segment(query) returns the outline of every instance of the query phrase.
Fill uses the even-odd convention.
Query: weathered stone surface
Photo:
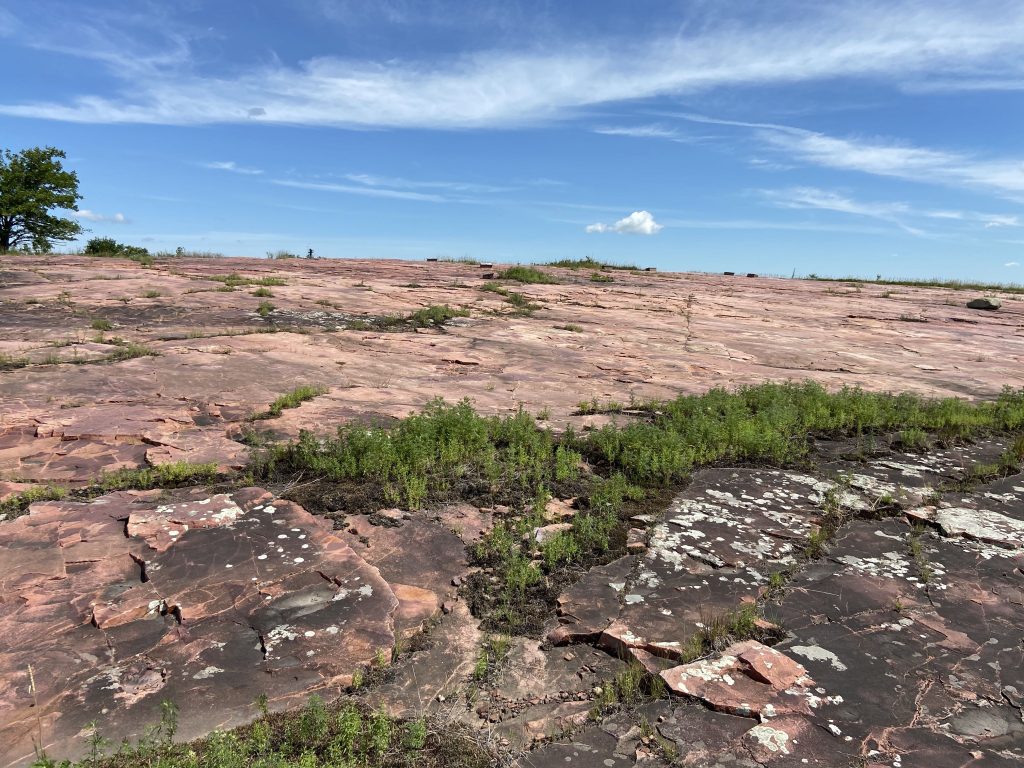
[[[824,282],[754,278],[738,283],[729,276],[638,272],[617,274],[615,284],[599,287],[572,270],[554,270],[562,284],[522,286],[519,290],[543,308],[530,316],[511,316],[502,296],[477,290],[479,270],[460,264],[346,260],[286,263],[252,259],[175,259],[144,269],[127,261],[99,264],[89,257],[5,257],[4,312],[0,328],[0,352],[41,362],[54,352],[69,359],[98,359],[117,348],[95,338],[90,321],[103,318],[115,326],[109,335],[148,345],[161,356],[101,364],[29,366],[0,375],[0,474],[17,479],[82,483],[104,470],[177,460],[215,461],[227,468],[244,461],[248,449],[232,440],[250,416],[299,383],[323,384],[329,393],[258,426],[285,437],[372,415],[404,416],[436,396],[470,397],[483,412],[548,409],[552,426],[599,424],[612,416],[572,416],[580,400],[666,397],[721,386],[798,378],[936,395],[992,396],[1004,385],[1024,385],[1020,299],[1006,295],[1000,313],[975,313],[964,306],[972,296],[959,291],[865,285],[858,291],[834,291]],[[449,323],[444,331],[396,332],[342,330],[351,319],[407,314],[429,304],[467,306],[473,315]],[[233,273],[255,277],[274,276],[288,283],[274,289],[276,310],[267,319],[257,315],[249,291],[220,292],[212,277]],[[929,322],[910,324],[895,321],[908,306]],[[162,294],[158,299],[138,298],[156,285]],[[569,322],[583,326],[582,334],[558,329]],[[256,334],[274,324],[285,332]]]
[[[735,767],[870,765],[936,768],[1021,763],[1024,480],[1018,475],[935,496],[941,488],[966,479],[973,463],[997,463],[1009,443],[1003,438],[910,454],[893,437],[853,437],[815,441],[819,465],[800,472],[720,467],[700,472],[667,509],[651,508],[630,523],[625,557],[590,571],[560,596],[544,644],[519,637],[485,681],[473,673],[485,638],[459,593],[469,572],[465,550],[510,511],[455,504],[426,511],[382,510],[326,522],[254,488],[222,495],[190,491],[111,494],[90,503],[37,503],[30,514],[0,527],[0,764],[25,763],[40,727],[55,756],[73,756],[81,727],[93,719],[115,740],[157,720],[160,699],[182,700],[182,737],[248,720],[256,693],[267,692],[275,709],[298,705],[311,690],[335,696],[354,669],[400,642],[411,649],[363,698],[400,716],[430,713],[480,729],[482,739],[505,744],[520,765],[668,766],[662,740],[675,750],[674,764]],[[2,256],[0,351],[34,364],[0,374],[0,498],[39,483],[85,484],[104,471],[182,460],[239,467],[250,451],[239,439],[251,428],[279,439],[404,416],[434,397],[470,398],[483,414],[544,409],[551,429],[586,429],[638,417],[636,413],[578,415],[579,401],[659,398],[721,386],[796,378],[932,395],[982,397],[1024,384],[1024,315],[1019,297],[1005,296],[1000,312],[971,312],[964,292],[873,286],[843,293],[819,282],[624,272],[608,287],[559,269],[560,284],[518,287],[540,310],[515,317],[500,295],[478,291],[480,271],[458,264],[177,259],[145,271],[124,261]],[[679,664],[682,647],[708,622],[727,620],[771,587],[781,602],[764,604],[763,644],[740,642],[689,665]],[[629,661],[668,678],[683,695],[620,709],[590,725],[586,715]],[[472,313],[442,329],[344,330],[350,320],[408,313],[431,304],[466,306]],[[257,316],[249,291],[221,292],[213,277],[230,273],[283,278],[270,319]],[[855,518],[816,562],[802,560],[825,503],[836,497]],[[114,335],[151,347],[160,356],[100,363],[114,348],[88,328],[93,317],[114,323]],[[248,421],[297,384],[322,384],[328,392],[273,419]],[[574,499],[551,499],[543,510],[546,525],[570,525],[576,512]],[[29,708],[28,664],[32,665],[40,705]],[[43,365],[55,350],[82,365]],[[782,568],[795,570],[787,587],[769,578]],[[927,322],[897,323],[903,307]],[[164,297],[136,299],[156,282]],[[74,307],[53,299],[68,291]]]
[[[696,699],[717,711],[729,714],[766,720],[784,714],[810,714],[811,709],[831,700],[815,692],[815,684],[800,664],[780,652],[754,641],[746,641],[729,646],[718,658],[702,660],[671,668],[659,674],[674,693]]]
[[[265,691],[278,708],[315,690],[336,691],[347,684],[356,668],[393,646],[396,623],[401,623],[402,599],[380,574],[318,518],[260,489],[247,489],[228,495],[158,505],[123,492],[87,503],[55,502],[36,504],[28,515],[0,526],[0,664],[4,665],[0,690],[0,762],[5,765],[28,757],[42,722],[43,745],[52,752],[71,755],[82,748],[76,736],[88,721],[96,719],[104,733],[119,736],[139,735],[153,720],[161,699],[182,703],[181,733],[187,737],[251,719],[254,696]],[[37,707],[28,689],[29,664],[35,678]]]
[[[999,299],[992,297],[984,297],[982,298],[973,299],[967,303],[967,307],[971,309],[990,310],[998,310],[1003,305]]]

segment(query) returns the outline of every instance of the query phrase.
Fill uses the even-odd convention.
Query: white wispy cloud
[[[214,161],[212,162],[201,163],[202,167],[217,170],[222,170],[238,174],[247,175],[259,175],[263,174],[263,170],[255,168],[240,166],[233,161]]]
[[[92,222],[119,223],[126,223],[127,219],[123,213],[118,212],[111,215],[106,215],[98,213],[88,209],[81,209],[72,213],[74,217]]]
[[[901,215],[910,213],[910,207],[904,202],[865,202],[855,200],[838,192],[819,189],[814,187],[794,187],[782,190],[765,190],[761,193],[776,206],[781,208],[805,210],[812,209],[829,211],[877,219],[891,223],[911,234],[924,235],[925,231],[902,222]]]
[[[633,126],[608,126],[592,128],[593,132],[598,134],[639,138],[657,138],[680,142],[688,142],[692,140],[677,130],[656,124]]]
[[[373,187],[320,182],[312,182],[277,179],[272,182],[279,186],[320,191],[360,195],[364,196],[428,202],[448,202],[449,200],[442,195]]]
[[[760,191],[762,196],[777,207],[786,209],[821,210],[872,218],[888,222],[912,234],[923,235],[926,231],[907,223],[907,219],[927,219],[961,223],[966,226],[979,225],[985,228],[1010,227],[1022,227],[1024,223],[1018,215],[980,212],[967,210],[935,210],[919,208],[902,201],[865,201],[855,199],[842,192],[802,186],[782,189]]]
[[[662,225],[657,223],[650,212],[643,210],[634,212],[612,224],[597,223],[589,225],[584,229],[588,233],[610,233],[648,235],[653,235],[663,229]]]
[[[426,61],[406,60],[367,61],[321,56],[293,66],[274,60],[235,75],[203,74],[193,59],[182,64],[181,39],[171,41],[167,57],[150,56],[143,67],[125,65],[125,56],[99,38],[96,46],[63,44],[65,54],[85,49],[96,59],[108,58],[111,72],[124,80],[117,96],[86,94],[69,101],[0,104],[0,114],[80,122],[192,124],[252,121],[349,127],[467,128],[522,125],[563,118],[585,107],[666,95],[693,94],[739,85],[787,84],[845,77],[868,78],[893,83],[927,76],[968,79],[971,72],[997,73],[1004,78],[1022,77],[1024,66],[1019,52],[1024,42],[1024,4],[1007,0],[978,0],[968,6],[951,0],[888,2],[847,1],[801,6],[798,19],[762,14],[746,22],[719,19],[711,12],[682,27],[683,32],[659,37],[572,42],[513,50],[496,48]]]
[[[1013,261],[1011,261],[1004,264],[1005,267],[1009,267],[1011,268],[1020,266],[1019,262]]]
[[[679,118],[694,122],[752,129],[753,135],[766,148],[783,154],[788,160],[840,170],[853,171],[926,183],[958,187],[968,187],[997,194],[1016,201],[1024,197],[1024,157],[985,157],[977,154],[918,146],[892,138],[841,138],[797,127],[773,123],[721,119],[697,114],[676,114]]]
[[[351,181],[371,187],[381,187],[397,189],[440,189],[458,192],[475,193],[489,193],[506,191],[510,188],[470,182],[452,181],[413,180],[403,178],[378,176],[370,174],[361,173],[359,174],[346,174],[345,178]]]

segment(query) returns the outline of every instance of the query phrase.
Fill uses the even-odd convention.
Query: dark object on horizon
[[[755,278],[759,276],[755,273],[748,273],[747,272],[746,277],[751,278]]]
[[[966,306],[971,309],[988,310],[998,310],[1001,306],[1001,302],[999,299],[992,297],[985,297],[983,298],[979,298],[969,301]]]
[[[436,257],[429,257],[425,260],[428,262],[438,262],[438,258]]]
[[[314,257],[314,250],[311,248],[308,249],[307,258],[309,259],[313,259]]]
[[[735,272],[729,271],[725,271],[723,274],[726,276],[734,276],[735,274]]]
[[[646,272],[655,272],[658,270],[654,267],[647,267],[643,269]]]
[[[485,269],[493,269],[493,263],[480,263],[478,268]]]

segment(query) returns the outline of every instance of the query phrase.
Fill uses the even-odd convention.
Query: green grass
[[[149,299],[158,298],[162,295],[160,291],[156,290],[148,290],[141,294],[141,298],[145,298]]]
[[[265,413],[253,417],[254,420],[273,418],[280,416],[284,409],[298,408],[302,403],[313,399],[327,392],[327,388],[321,385],[302,385],[276,398],[270,405]]]
[[[867,284],[941,288],[960,290],[971,290],[981,292],[999,292],[1015,294],[1024,294],[1024,285],[1017,283],[989,283],[939,278],[924,279],[906,278],[884,278],[879,276],[874,279],[869,279],[853,277],[822,277],[815,274],[809,274],[805,279],[820,281],[837,282],[854,282]]]
[[[22,368],[30,365],[30,360],[25,356],[16,357],[7,353],[0,353],[0,371],[7,371]]]
[[[117,348],[106,356],[104,360],[111,362],[118,362],[142,357],[159,356],[159,353],[146,345],[133,342],[124,342],[117,345]]]
[[[113,329],[113,325],[110,321],[103,319],[95,319],[91,321],[91,329],[99,331],[109,331]]]
[[[211,280],[223,283],[225,287],[232,288],[246,286],[281,286],[286,285],[285,279],[274,277],[262,277],[256,278],[244,277],[236,273],[232,273],[227,275],[218,275],[205,278]]]
[[[414,327],[439,327],[452,318],[469,316],[470,312],[465,309],[451,307],[446,305],[433,305],[410,314],[405,320]]]
[[[495,293],[503,297],[507,303],[513,307],[516,315],[528,315],[541,308],[540,305],[531,303],[528,298],[519,293],[511,291],[495,282],[487,282],[480,287],[480,291]]]
[[[26,513],[31,504],[40,501],[49,501],[62,499],[67,495],[67,491],[64,487],[47,485],[48,486],[38,486],[16,493],[0,502],[0,518],[11,519]]]
[[[592,272],[588,279],[592,282],[599,283],[607,283],[614,282],[614,278],[610,275],[605,274],[600,272]]]
[[[57,761],[44,755],[33,762],[33,768],[444,768],[488,768],[495,757],[479,744],[467,728],[420,718],[403,720],[390,717],[383,709],[375,710],[348,700],[327,706],[319,696],[312,696],[303,708],[283,714],[270,714],[265,696],[256,701],[261,715],[252,723],[229,731],[216,731],[204,738],[188,743],[174,743],[174,736],[177,731],[178,707],[164,701],[160,719],[137,744],[123,744],[112,750],[113,745],[93,726],[84,738],[88,756],[79,762]]]
[[[497,275],[501,279],[510,280],[522,283],[531,284],[553,284],[558,283],[558,280],[552,276],[536,268],[527,266],[514,266],[505,270]]]
[[[462,257],[439,257],[438,260],[440,262],[455,263],[471,265],[479,265],[479,260],[472,257],[464,256]]]
[[[252,292],[253,297],[268,298],[273,297],[273,293],[269,288],[261,286]]]
[[[562,325],[556,326],[554,327],[559,330],[563,330],[575,333],[580,333],[584,330],[582,326],[577,324],[570,323]]]
[[[592,259],[590,256],[583,259],[564,259],[546,263],[544,266],[574,269],[604,270],[606,269],[635,271],[639,269],[637,266],[604,262]]]
[[[261,301],[257,308],[257,314],[261,317],[266,318],[274,311],[275,307],[271,302],[267,301]]]
[[[188,462],[180,461],[149,467],[118,470],[101,475],[96,485],[105,492],[129,489],[144,490],[154,488],[170,488],[210,482],[216,479],[218,475],[217,465],[213,463],[192,464]]]

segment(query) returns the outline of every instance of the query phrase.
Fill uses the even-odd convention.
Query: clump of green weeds
[[[37,486],[15,493],[0,501],[0,519],[12,519],[26,513],[30,505],[35,502],[60,500],[66,496],[68,492],[66,488],[58,486],[48,485],[44,486]]]
[[[520,265],[511,267],[498,274],[498,278],[528,284],[555,284],[559,281],[552,276],[534,267]]]
[[[493,764],[494,756],[480,744],[467,729],[447,724],[443,727],[426,718],[394,719],[383,709],[373,709],[346,699],[330,706],[314,694],[304,707],[290,713],[270,714],[266,697],[261,695],[256,704],[261,715],[251,724],[229,731],[215,731],[208,736],[189,743],[176,743],[172,740],[177,727],[178,708],[164,703],[160,724],[152,728],[135,744],[123,743],[113,754],[107,754],[110,744],[93,725],[86,738],[88,756],[80,762],[56,761],[41,753],[32,768],[240,768],[320,768],[328,766],[347,768],[483,768]]]
[[[226,287],[231,288],[247,286],[281,286],[286,285],[286,281],[282,278],[268,276],[255,278],[244,277],[236,273],[232,273],[227,275],[219,275],[211,276],[207,279],[222,283]]]
[[[322,385],[301,385],[278,397],[271,403],[266,412],[252,416],[252,420],[259,420],[279,417],[285,409],[297,408],[303,403],[326,393],[328,389]]]
[[[116,490],[133,489],[142,490],[154,488],[171,488],[210,482],[216,479],[219,473],[217,465],[213,463],[192,463],[179,461],[148,467],[122,469],[102,474],[96,484],[105,492]]]

